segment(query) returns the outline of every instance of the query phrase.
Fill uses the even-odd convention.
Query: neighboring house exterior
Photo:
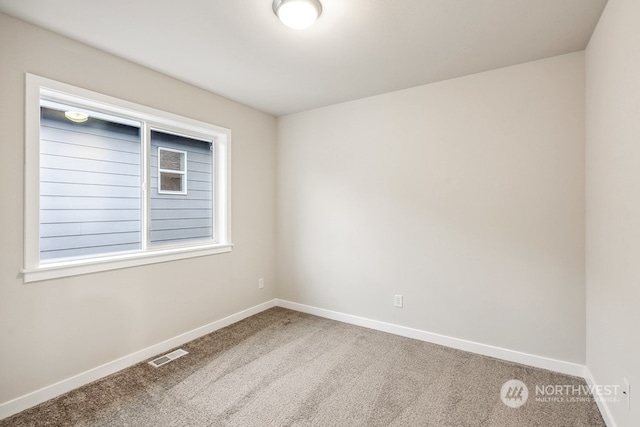
[[[84,123],[75,123],[66,119],[62,111],[41,107],[40,201],[40,260],[44,262],[79,257],[139,250],[143,248],[144,232],[141,228],[144,205],[142,188],[144,184],[140,126],[92,117]],[[213,212],[212,160],[211,142],[193,139],[152,130],[149,157],[149,202],[146,210],[149,216],[148,245],[176,244],[188,240],[212,238]],[[158,152],[162,152],[164,169],[158,170]],[[158,190],[158,176],[162,186]]]

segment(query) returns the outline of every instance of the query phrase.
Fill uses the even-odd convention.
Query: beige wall
[[[0,14],[0,156],[3,160],[0,170],[0,191],[3,201],[0,213],[0,349],[0,403],[41,388],[271,299],[275,297],[275,154],[276,118],[73,41]],[[231,253],[24,285],[19,274],[23,263],[23,213],[24,87],[25,71],[123,99],[229,128],[232,132],[232,152],[233,239],[236,246]],[[257,291],[257,277],[266,277],[267,285],[263,291]]]
[[[640,24],[640,3],[636,0],[609,0],[586,51],[586,213],[587,353],[587,365],[597,383],[619,385],[625,376],[632,385],[631,412],[623,399],[608,406],[618,426],[640,426],[640,420],[640,286]]]
[[[584,56],[579,52],[278,118],[278,294],[283,299],[537,355],[583,364],[585,360],[584,210]],[[393,308],[393,294],[404,294],[404,309]]]

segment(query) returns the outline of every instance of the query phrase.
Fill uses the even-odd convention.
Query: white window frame
[[[231,251],[231,197],[230,192],[231,130],[221,127],[141,105],[27,73],[25,97],[25,158],[24,181],[25,187],[24,258],[23,279],[25,283],[136,266],[211,255]],[[41,98],[142,122],[141,131],[149,135],[152,128],[190,137],[213,141],[213,191],[214,197],[213,216],[214,220],[213,231],[214,238],[210,241],[159,247],[148,245],[149,222],[148,201],[150,189],[148,160],[144,162],[142,173],[143,227],[142,249],[138,251],[54,262],[40,263],[40,102]],[[142,147],[143,155],[148,159],[149,148],[148,143]]]
[[[182,150],[178,150],[165,147],[158,146],[157,154],[158,162],[157,169],[158,173],[157,174],[158,184],[157,188],[158,194],[168,194],[187,195],[187,152]],[[182,154],[184,157],[184,170],[161,169],[160,165],[161,151],[173,152]],[[161,177],[162,173],[178,174],[181,175],[182,191],[162,190],[161,187]]]

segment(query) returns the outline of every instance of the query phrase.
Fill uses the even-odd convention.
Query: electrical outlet
[[[264,287],[264,278],[259,278],[258,283],[258,289],[263,289]]]
[[[394,297],[394,306],[398,308],[402,308],[403,306],[403,296],[399,294],[396,294]]]
[[[623,378],[623,383],[622,392],[625,397],[626,405],[629,410],[630,408],[630,386],[629,381],[625,378]]]

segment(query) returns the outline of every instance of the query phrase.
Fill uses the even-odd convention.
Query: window
[[[27,74],[25,201],[25,282],[225,252],[230,250],[228,173],[230,134],[229,130]]]
[[[186,176],[187,152],[162,147],[158,147],[158,194],[187,194],[186,183]]]

